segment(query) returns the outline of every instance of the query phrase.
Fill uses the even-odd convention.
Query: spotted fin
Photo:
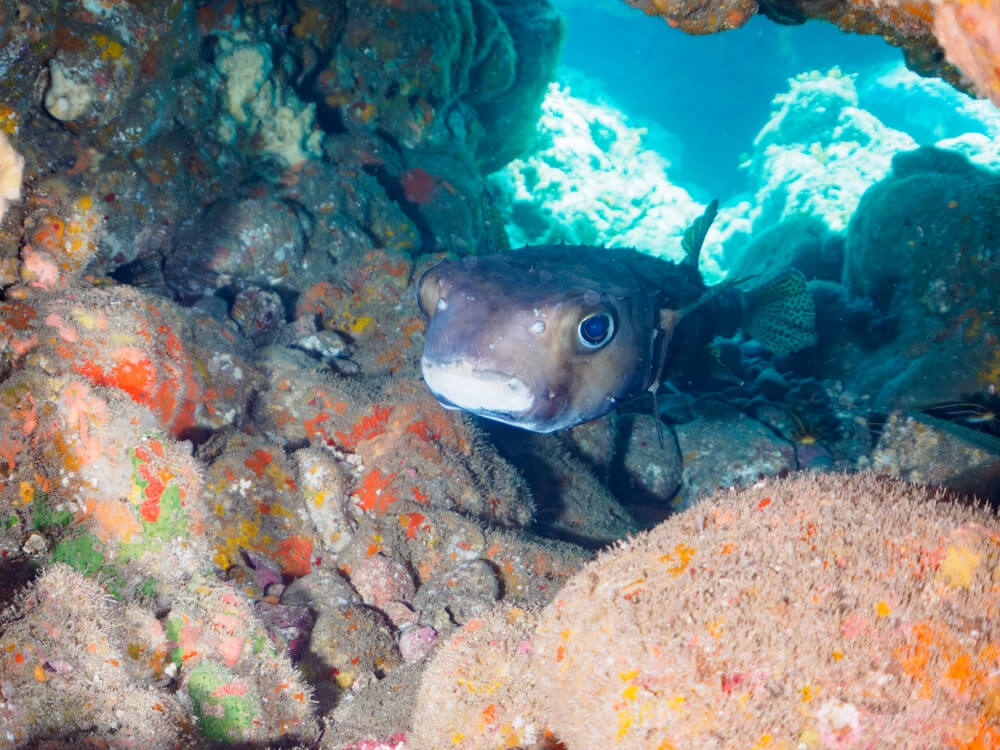
[[[747,292],[748,314],[743,326],[744,331],[779,356],[790,353],[816,343],[814,300],[808,289],[804,275],[796,269],[789,269]]]
[[[686,229],[682,239],[682,247],[685,253],[685,263],[692,265],[697,269],[700,252],[708,232],[717,214],[718,208],[718,199],[713,199],[708,205],[702,215],[695,219],[690,226]]]

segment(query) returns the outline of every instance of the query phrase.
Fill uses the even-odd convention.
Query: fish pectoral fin
[[[758,341],[779,356],[793,352],[816,343],[815,316],[815,303],[808,289],[805,276],[796,269],[790,268],[747,292],[747,315],[742,327],[745,333]]]

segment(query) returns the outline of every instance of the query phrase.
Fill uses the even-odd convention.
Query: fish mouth
[[[425,383],[443,405],[453,408],[461,409],[502,421],[504,417],[514,419],[530,411],[536,399],[527,384],[515,376],[495,370],[475,370],[471,363],[461,360],[444,364],[436,363],[422,356],[421,365]]]

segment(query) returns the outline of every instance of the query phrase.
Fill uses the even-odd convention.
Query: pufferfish
[[[707,286],[698,270],[698,255],[717,208],[715,200],[684,234],[685,261],[673,263],[632,249],[566,245],[529,246],[508,252],[443,261],[425,272],[418,284],[418,303],[429,321],[421,361],[424,382],[442,405],[535,432],[551,432],[599,418],[624,402],[656,389],[670,373],[670,363],[697,347],[705,347],[714,335],[730,335],[740,328],[779,356],[815,343],[815,308],[803,274],[791,268],[744,289],[743,282]]]

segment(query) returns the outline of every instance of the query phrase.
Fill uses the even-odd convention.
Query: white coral
[[[24,159],[14,150],[13,146],[3,133],[0,133],[0,220],[4,215],[9,204],[20,199],[20,189],[23,175]]]

